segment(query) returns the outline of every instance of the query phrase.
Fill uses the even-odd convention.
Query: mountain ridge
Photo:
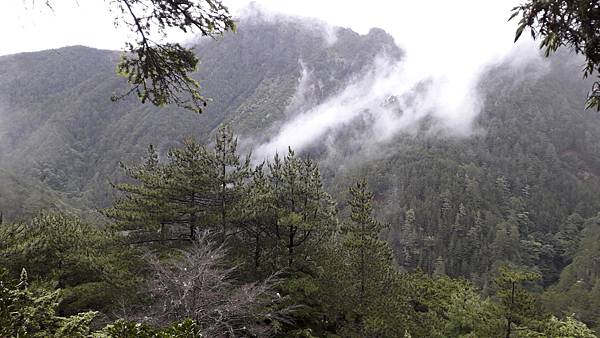
[[[110,181],[117,181],[121,176],[117,161],[128,163],[137,162],[149,144],[154,144],[163,154],[189,135],[204,141],[217,126],[224,122],[231,123],[240,134],[256,134],[285,117],[285,110],[296,91],[303,67],[311,67],[314,78],[320,82],[316,102],[341,88],[370,64],[374,56],[384,51],[399,58],[402,54],[389,35],[380,30],[374,30],[363,36],[346,29],[338,29],[336,42],[327,41],[320,29],[309,29],[291,21],[279,20],[271,23],[242,21],[238,31],[219,40],[200,43],[196,50],[202,61],[196,76],[201,82],[205,96],[214,98],[203,114],[197,115],[172,107],[160,108],[139,104],[135,98],[128,97],[116,103],[110,103],[110,95],[127,90],[125,80],[116,76],[115,66],[119,56],[118,52],[75,46],[53,50],[4,56],[0,63],[0,167],[23,176],[84,205],[106,207],[111,199]]]

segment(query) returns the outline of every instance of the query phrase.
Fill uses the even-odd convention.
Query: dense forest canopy
[[[195,77],[210,79],[203,88],[215,100],[202,115],[180,113],[176,107],[141,106],[132,98],[110,104],[110,94],[129,87],[112,72],[119,53],[80,47],[0,57],[0,336],[139,337],[267,337],[594,337],[600,328],[600,142],[600,121],[595,112],[582,109],[590,83],[576,76],[582,60],[560,49],[552,59],[509,60],[487,67],[477,85],[482,107],[468,134],[457,134],[434,114],[427,114],[411,128],[400,130],[384,141],[376,137],[377,116],[367,111],[301,148],[260,156],[251,153],[257,145],[268,143],[298,113],[327,101],[370,72],[379,55],[400,63],[405,55],[390,35],[377,28],[362,36],[348,29],[337,29],[337,40],[331,41],[311,22],[291,18],[266,22],[259,16],[239,22],[239,32],[195,47],[205,65]],[[400,117],[429,85],[425,81],[404,97],[390,97],[379,103]]]
[[[460,337],[464,334],[493,337],[512,337],[514,331],[529,336],[564,337],[594,337],[593,331],[572,316],[554,316],[542,306],[545,300],[556,306],[556,301],[533,292],[542,275],[510,256],[489,274],[493,277],[481,296],[472,283],[450,277],[446,271],[455,268],[439,256],[430,275],[399,260],[403,269],[397,269],[392,248],[380,235],[389,226],[374,218],[373,199],[366,178],[353,183],[346,196],[351,216],[338,220],[335,201],[325,192],[318,167],[309,157],[300,157],[292,151],[255,166],[237,153],[237,140],[229,128],[220,127],[212,147],[205,147],[188,138],[182,148],[172,149],[162,163],[153,147],[149,148],[143,164],[123,168],[133,182],[116,185],[121,197],[104,213],[113,221],[102,229],[55,212],[40,214],[28,222],[6,223],[1,227],[3,275],[0,306],[1,333],[8,335],[127,337],[196,336],[244,336],[307,337],[330,336],[357,337]],[[420,234],[411,209],[404,220],[408,239],[419,240]],[[414,252],[423,249],[408,242],[405,248]],[[140,250],[153,252],[141,258]],[[598,318],[586,318],[592,325]],[[520,243],[511,243],[517,251]],[[456,228],[463,223],[457,218]]]

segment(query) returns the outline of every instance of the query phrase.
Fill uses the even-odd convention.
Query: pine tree
[[[87,337],[90,332],[90,324],[98,312],[87,312],[68,317],[59,316],[57,310],[61,297],[60,290],[50,291],[43,289],[35,289],[30,286],[28,275],[25,269],[22,269],[19,281],[16,285],[11,285],[10,281],[0,280],[0,337]]]
[[[319,170],[314,162],[308,158],[304,159],[298,158],[290,148],[282,162],[276,154],[273,162],[269,164],[270,173],[269,178],[273,191],[274,203],[277,210],[277,217],[273,225],[273,231],[279,242],[280,253],[287,256],[287,268],[295,267],[299,268],[311,258],[306,250],[314,246],[336,227],[336,212],[333,200],[324,190]],[[302,262],[297,261],[300,257]]]
[[[214,180],[214,176],[211,172],[212,164],[211,157],[205,148],[192,139],[187,138],[184,142],[184,147],[170,150],[168,154],[169,161],[165,167],[165,187],[162,191],[162,198],[168,202],[164,205],[170,208],[168,223],[176,227],[184,227],[188,229],[188,239],[196,240],[199,229],[207,230],[212,229],[216,226],[211,218],[211,211],[218,206],[218,202],[211,193]]]
[[[374,259],[377,263],[390,264],[392,258],[387,243],[379,239],[379,234],[386,226],[373,218],[373,210],[372,205],[373,193],[368,191],[366,179],[359,179],[350,189],[351,222],[344,225],[343,230],[346,235],[344,242],[346,247],[357,255],[356,272],[359,277],[360,283],[359,294],[362,301],[365,297],[367,280],[370,276],[369,270]]]
[[[421,262],[421,251],[423,247],[421,241],[422,238],[420,229],[416,222],[414,209],[410,209],[406,211],[402,234],[403,250],[403,266],[413,268],[420,266]]]
[[[166,231],[165,226],[171,217],[170,206],[164,196],[164,189],[166,189],[164,168],[159,164],[158,155],[154,147],[150,145],[142,165],[133,167],[128,167],[121,162],[121,166],[129,178],[132,182],[118,184],[113,186],[122,194],[114,203],[112,207],[103,212],[117,223],[115,225],[117,230],[134,231],[159,231],[161,236],[164,238]]]
[[[539,315],[535,305],[535,299],[523,287],[523,283],[535,281],[541,278],[540,274],[515,270],[503,266],[500,270],[500,275],[496,278],[495,283],[497,288],[496,297],[498,300],[502,315],[505,320],[505,326],[503,330],[505,338],[511,338],[517,326],[526,326],[532,321],[538,319]]]
[[[122,238],[109,229],[101,229],[96,226],[84,223],[77,219],[55,212],[42,212],[28,222],[5,224],[0,230],[0,266],[6,268],[9,274],[16,277],[24,267],[33,280],[42,280],[49,283],[55,287],[63,289],[68,296],[60,304],[59,311],[66,313],[76,313],[83,309],[105,310],[118,299],[122,300],[134,297],[138,281],[136,272],[143,268],[140,257],[126,245]],[[2,274],[0,268],[0,279]]]
[[[247,192],[242,201],[242,205],[240,209],[241,214],[236,224],[240,232],[239,238],[244,249],[242,253],[247,259],[252,256],[252,270],[255,277],[260,276],[265,269],[264,263],[274,263],[268,260],[269,257],[265,257],[266,253],[272,253],[277,244],[275,234],[272,230],[277,217],[277,210],[275,204],[274,191],[264,170],[264,163],[255,168],[252,174],[252,177],[247,187]],[[272,265],[270,269],[266,268],[266,272],[275,271],[275,269]]]
[[[224,239],[234,229],[230,229],[231,223],[235,222],[236,215],[240,213],[239,206],[243,193],[244,184],[249,178],[251,174],[250,161],[250,153],[244,159],[240,159],[240,155],[237,152],[237,140],[228,126],[223,126],[218,129],[215,138],[214,150],[212,154],[214,180],[213,187],[217,205],[217,217]]]
[[[339,331],[341,335],[356,337],[377,336],[383,321],[389,326],[390,315],[387,311],[393,306],[398,306],[396,295],[394,289],[398,281],[397,274],[392,267],[392,253],[387,243],[379,238],[379,233],[388,226],[374,219],[372,205],[373,195],[367,188],[367,183],[365,179],[360,179],[349,189],[350,197],[349,204],[351,208],[350,220],[342,226],[343,239],[339,242],[335,241],[331,245],[323,279],[324,295],[327,299],[327,306],[333,318],[341,316]]]
[[[185,139],[182,147],[172,149],[168,152],[166,164],[160,164],[155,150],[151,145],[144,163],[140,166],[130,168],[123,166],[127,175],[134,182],[115,185],[122,195],[105,214],[115,220],[119,230],[134,230],[142,236],[142,241],[168,241],[184,239],[194,240],[200,230],[215,230],[224,241],[240,214],[239,208],[247,181],[251,173],[249,154],[242,160],[237,152],[237,140],[228,127],[221,127],[216,134],[214,148],[209,150],[190,138]],[[160,234],[160,239],[153,238],[157,230]]]

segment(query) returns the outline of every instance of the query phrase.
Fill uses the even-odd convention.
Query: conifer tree
[[[402,259],[402,263],[405,267],[414,268],[418,267],[421,263],[421,251],[423,248],[421,241],[421,232],[419,227],[416,223],[415,212],[413,209],[406,210],[402,234],[403,252]]]
[[[217,221],[224,236],[233,230],[229,228],[235,220],[236,216],[240,214],[239,206],[243,193],[244,185],[251,175],[250,160],[250,153],[242,160],[237,152],[237,139],[231,130],[228,126],[223,126],[218,129],[215,138],[214,152],[212,154],[214,180],[213,184],[214,194],[217,206]]]
[[[6,224],[0,236],[6,247],[1,249],[0,264],[16,274],[25,267],[32,276],[56,280],[57,287],[63,287],[69,282],[87,280],[94,275],[96,279],[100,270],[97,259],[109,239],[110,234],[95,227],[55,212],[42,212],[27,223]]]
[[[366,179],[359,179],[350,189],[351,198],[349,202],[351,209],[350,223],[344,225],[343,230],[346,234],[344,245],[352,252],[356,255],[355,269],[360,282],[359,292],[361,301],[364,300],[366,295],[367,281],[373,274],[368,270],[374,267],[374,263],[376,264],[391,265],[391,261],[392,257],[387,243],[379,239],[379,234],[386,226],[373,218],[373,209],[372,205],[373,193],[368,190]]]
[[[518,326],[526,326],[532,321],[538,319],[539,315],[535,305],[535,299],[523,287],[523,283],[537,280],[541,278],[540,274],[509,269],[503,266],[500,270],[500,275],[496,278],[495,283],[497,287],[496,297],[498,300],[502,315],[505,319],[504,336],[510,338],[517,327]]]
[[[119,230],[136,230],[151,235],[149,240],[155,240],[151,234],[159,230],[161,240],[195,239],[199,229],[214,230],[222,234],[224,240],[229,228],[235,221],[235,217],[240,214],[238,208],[244,192],[244,186],[251,173],[249,155],[242,160],[237,152],[237,140],[227,126],[218,129],[213,150],[208,150],[191,138],[185,139],[182,147],[172,149],[168,152],[166,164],[159,164],[156,150],[150,145],[144,164],[140,166],[131,168],[124,166],[127,176],[133,179],[132,183],[119,184],[115,186],[123,195],[105,214],[114,219]]]
[[[67,296],[60,304],[59,311],[66,313],[76,313],[83,309],[107,310],[117,299],[126,300],[134,297],[137,281],[136,272],[144,268],[134,250],[129,249],[123,239],[108,229],[101,229],[96,226],[84,223],[75,218],[66,216],[56,212],[42,212],[28,222],[5,224],[0,230],[0,266],[13,276],[17,276],[26,267],[29,276],[35,280],[44,280],[57,288],[61,288]]]
[[[200,229],[211,229],[216,226],[210,216],[212,211],[217,207],[218,203],[212,194],[212,188],[214,181],[214,176],[211,172],[212,166],[212,159],[205,147],[188,137],[184,142],[183,147],[170,150],[168,154],[168,162],[165,167],[166,189],[163,190],[163,197],[168,201],[168,205],[171,209],[171,214],[168,222],[177,226],[188,228],[188,239],[195,240]]]
[[[274,192],[275,205],[277,209],[277,215],[273,231],[278,240],[281,254],[285,253],[288,268],[294,267],[299,268],[310,259],[310,255],[304,250],[311,248],[333,230],[336,224],[334,200],[324,190],[319,170],[314,162],[308,158],[300,160],[290,148],[282,162],[277,154],[272,163],[269,163],[270,174],[269,178]],[[298,262],[298,257],[304,262]]]
[[[117,230],[136,231],[159,231],[162,239],[166,236],[165,226],[172,217],[171,206],[165,198],[166,180],[164,167],[159,164],[158,155],[154,147],[150,144],[142,166],[128,167],[121,163],[125,173],[132,181],[115,185],[114,186],[122,195],[114,202],[112,207],[104,211],[104,214],[113,219]]]
[[[332,317],[337,318],[338,330],[342,335],[356,337],[379,336],[379,332],[391,321],[391,316],[399,315],[398,313],[390,314],[385,312],[402,304],[398,300],[395,287],[399,281],[397,274],[392,267],[392,253],[387,243],[379,238],[379,234],[387,226],[374,219],[372,206],[373,194],[368,190],[366,179],[360,179],[349,189],[350,197],[349,204],[351,208],[350,220],[342,226],[343,239],[339,242],[333,241],[327,257],[326,271],[323,277],[323,294],[327,298],[326,305]]]
[[[123,183],[115,186],[123,195],[104,213],[116,221],[117,229],[135,231],[129,235],[138,235],[142,237],[142,241],[195,239],[199,228],[213,226],[209,217],[211,213],[217,206],[216,198],[211,194],[215,176],[211,171],[214,164],[210,155],[205,148],[192,139],[184,139],[183,147],[171,149],[167,155],[167,162],[162,165],[158,162],[158,156],[154,148],[150,145],[144,164],[140,166],[130,168],[123,166],[128,177],[133,178],[133,183]],[[161,238],[156,239],[154,234],[158,231]]]
[[[264,163],[259,165],[253,170],[251,179],[246,189],[248,191],[242,201],[241,214],[236,223],[240,232],[239,238],[244,249],[243,252],[246,257],[252,257],[251,262],[251,269],[255,277],[259,277],[261,272],[265,271],[264,263],[274,263],[268,260],[268,253],[273,254],[273,250],[276,246],[276,237],[273,231],[277,216],[277,211],[274,196],[274,191],[264,170]],[[275,267],[271,266],[271,269],[266,269],[267,274],[270,270],[275,271]]]
[[[19,282],[15,285],[6,280],[0,280],[0,336],[7,337],[87,337],[90,332],[90,324],[97,312],[87,312],[68,317],[59,316],[57,310],[61,297],[60,290],[50,291],[42,289],[35,289],[30,286],[28,275],[25,269],[22,269]]]

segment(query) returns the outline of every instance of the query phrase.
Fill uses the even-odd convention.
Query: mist
[[[376,1],[372,6],[356,8],[348,3],[348,11],[337,16],[327,11],[330,6],[340,9],[338,3],[325,5],[317,17],[331,25],[349,27],[363,34],[373,27],[380,27],[393,36],[398,46],[406,53],[400,62],[381,53],[361,77],[350,83],[345,88],[318,105],[311,104],[305,91],[310,81],[310,69],[303,69],[293,104],[288,107],[290,119],[281,125],[268,141],[255,148],[255,154],[260,158],[266,158],[277,152],[283,152],[289,147],[300,150],[331,135],[337,130],[348,127],[355,119],[367,116],[371,121],[370,130],[365,135],[365,142],[385,142],[399,133],[413,133],[422,119],[429,117],[436,122],[435,129],[466,138],[475,130],[473,122],[482,110],[481,96],[477,88],[480,77],[488,67],[514,57],[515,68],[540,56],[533,42],[525,38],[517,44],[513,43],[516,22],[507,22],[511,8],[516,5],[517,1],[480,2],[474,1],[438,2],[434,5],[428,3],[416,2],[392,5]],[[260,1],[262,10],[275,11],[292,15],[311,15],[300,8],[282,6],[269,1]],[[332,29],[323,28],[325,35],[331,35]],[[434,13],[428,8],[437,8]]]

